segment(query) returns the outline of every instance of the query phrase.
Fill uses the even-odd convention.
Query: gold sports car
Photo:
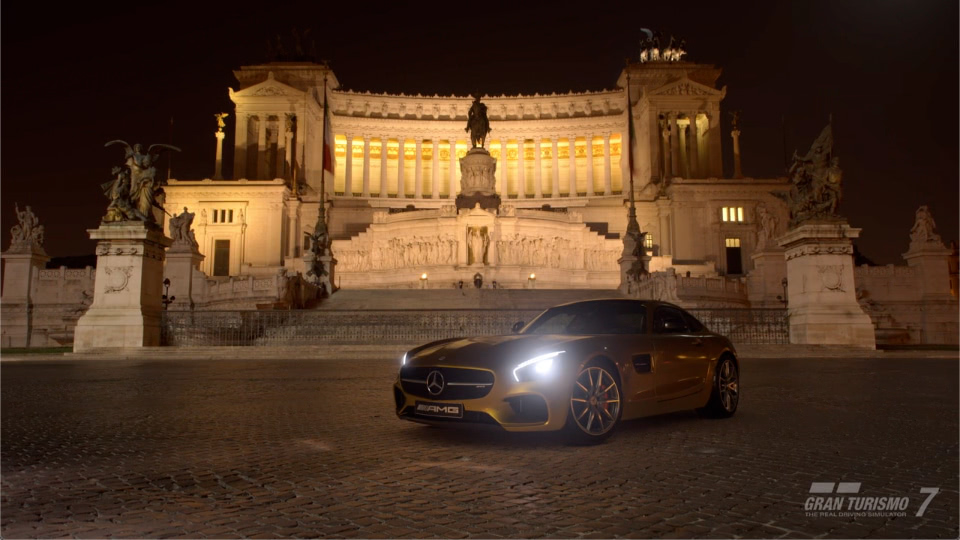
[[[721,418],[733,416],[739,401],[739,366],[734,347],[727,338],[712,332],[686,311],[668,303],[640,300],[613,299],[576,302],[547,309],[526,325],[518,321],[513,335],[447,339],[422,345],[405,353],[394,387],[396,414],[402,419],[436,425],[498,425],[508,431],[541,431],[564,430],[572,443],[596,443],[609,437],[621,420],[693,409],[708,417]]]

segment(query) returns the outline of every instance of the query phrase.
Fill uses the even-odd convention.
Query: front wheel
[[[739,373],[738,366],[730,356],[724,356],[718,362],[713,379],[712,391],[711,396],[706,406],[697,411],[705,416],[715,418],[729,418],[736,412],[739,400]]]
[[[570,400],[570,409],[564,429],[569,441],[574,444],[595,444],[601,442],[611,435],[621,416],[621,397],[620,384],[615,372],[610,370],[605,364],[589,363],[582,368],[575,379]]]

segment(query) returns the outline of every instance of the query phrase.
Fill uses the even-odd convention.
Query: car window
[[[557,334],[580,335],[605,334],[627,334],[644,333],[646,329],[646,307],[643,303],[623,301],[625,302],[594,302],[549,309],[536,318],[522,333],[527,334]]]
[[[563,334],[567,332],[567,328],[570,326],[576,315],[573,311],[556,309],[558,310],[547,310],[531,323],[530,328],[526,329],[523,333],[532,334]]]
[[[687,323],[679,309],[663,306],[657,308],[654,317],[654,331],[657,333],[684,333],[689,331]]]
[[[683,315],[686,321],[688,327],[691,332],[701,332],[705,328],[703,324],[691,314],[683,310]]]

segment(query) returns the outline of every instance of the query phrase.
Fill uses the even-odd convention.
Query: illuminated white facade
[[[786,179],[722,179],[720,119],[725,89],[716,89],[719,68],[687,62],[653,62],[628,66],[611,91],[484,97],[492,130],[485,145],[496,162],[496,188],[504,206],[489,215],[484,262],[478,267],[467,246],[468,222],[487,219],[453,207],[460,183],[459,159],[470,148],[464,128],[472,97],[379,94],[340,90],[335,74],[323,66],[305,63],[275,63],[244,67],[234,72],[241,85],[229,94],[235,105],[234,180],[170,180],[165,205],[172,214],[187,208],[198,215],[194,225],[204,260],[200,269],[210,275],[269,274],[279,270],[304,271],[302,258],[316,220],[321,184],[325,189],[334,256],[340,260],[336,280],[344,287],[417,287],[423,272],[431,273],[431,286],[449,286],[480,271],[488,282],[497,280],[504,286],[526,286],[525,276],[536,272],[541,287],[612,288],[620,281],[616,255],[622,248],[630,174],[626,148],[628,126],[626,86],[629,75],[633,120],[633,178],[639,225],[650,234],[651,271],[672,268],[696,276],[745,275],[752,267],[757,228],[755,209],[762,202],[780,224],[786,222],[786,208],[771,192],[785,190]],[[329,101],[335,173],[322,171],[324,80]],[[373,253],[388,245],[425,253],[402,255],[373,269]],[[453,238],[457,257],[440,258],[441,238]],[[511,257],[509,243],[530,244],[533,255]],[[433,230],[436,247],[423,244]]]

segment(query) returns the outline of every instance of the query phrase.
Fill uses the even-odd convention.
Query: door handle
[[[703,342],[702,339],[698,338],[695,338],[692,343],[693,345],[698,346],[702,346]]]

